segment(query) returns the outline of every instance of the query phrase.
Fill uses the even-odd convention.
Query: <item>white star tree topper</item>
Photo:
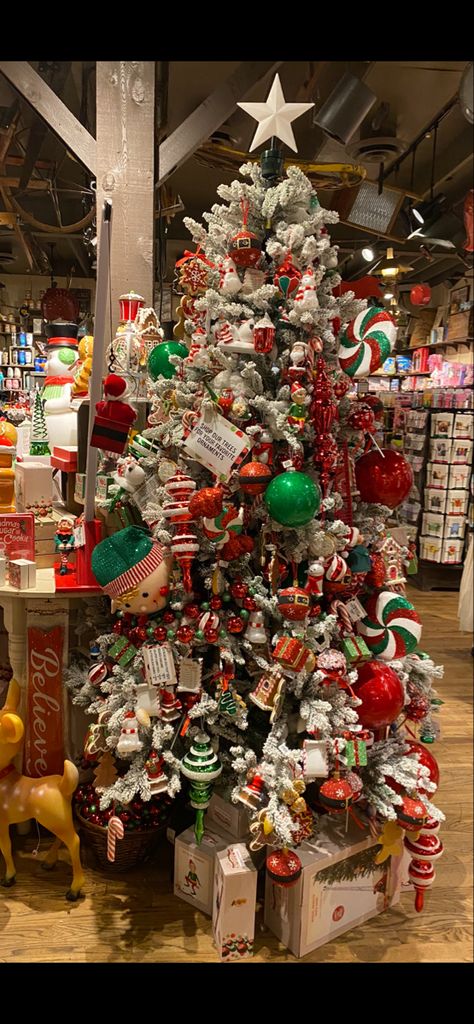
[[[278,74],[276,74],[266,103],[238,103],[237,105],[259,122],[257,129],[249,149],[251,151],[261,144],[273,137],[278,138],[297,153],[297,148],[291,123],[312,107],[315,103],[286,103]]]

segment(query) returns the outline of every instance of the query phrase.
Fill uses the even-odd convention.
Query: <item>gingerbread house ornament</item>
[[[403,571],[405,556],[405,549],[389,534],[382,543],[379,549],[379,553],[382,557],[385,565],[385,579],[384,586],[389,589],[393,589],[396,593],[404,593],[406,580]]]

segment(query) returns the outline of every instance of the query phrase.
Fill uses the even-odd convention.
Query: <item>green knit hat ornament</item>
[[[107,595],[114,599],[135,586],[150,575],[162,563],[164,556],[163,548],[150,534],[146,529],[136,526],[129,526],[100,542],[93,551],[91,562],[93,571],[99,584]]]

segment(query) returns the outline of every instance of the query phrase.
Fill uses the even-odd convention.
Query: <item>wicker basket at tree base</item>
[[[116,841],[115,854],[115,859],[112,863],[107,857],[107,828],[90,823],[76,811],[76,816],[79,823],[85,845],[92,850],[101,867],[113,872],[129,870],[146,861],[154,851],[166,827],[166,823],[147,830],[125,831],[124,838]]]

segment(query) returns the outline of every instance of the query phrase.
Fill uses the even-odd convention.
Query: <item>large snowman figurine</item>
[[[77,334],[77,324],[57,321],[47,325],[48,345],[46,368],[46,377],[42,393],[50,451],[56,446],[77,446],[77,412],[71,406],[71,395],[74,382],[74,370],[78,357]]]
[[[172,556],[166,556],[163,548],[143,527],[130,526],[104,539],[93,549],[91,562],[92,569],[101,588],[112,600],[112,611],[120,609],[129,614],[150,616],[164,608],[168,600],[169,594],[168,582]]]

